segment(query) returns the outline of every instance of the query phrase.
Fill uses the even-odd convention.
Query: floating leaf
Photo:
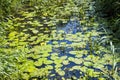
[[[57,45],[58,43],[58,41],[54,41],[53,44],[53,45]]]
[[[68,60],[64,60],[63,63],[64,65],[68,65],[69,63],[69,61]]]
[[[83,61],[84,60],[80,59],[75,58],[73,62],[77,64],[81,64]]]
[[[45,68],[49,70],[53,69],[53,66],[49,65],[48,64]]]
[[[17,33],[19,32],[14,31],[8,34],[10,35],[7,37],[12,38],[10,39],[17,37],[15,35],[19,34]]]
[[[43,62],[44,61],[39,61],[41,60],[34,62],[34,65],[37,66],[42,66]]]
[[[27,40],[30,41],[34,41],[37,37],[38,36],[34,36],[29,39]]]
[[[41,57],[41,55],[34,54],[30,54],[26,57],[32,57],[33,59],[37,59]]]
[[[68,53],[73,54],[77,54],[78,51],[71,51]]]
[[[98,78],[98,80],[107,80],[104,78]]]
[[[23,25],[19,27],[25,28],[25,26]]]
[[[24,32],[28,31],[28,29],[23,29]]]
[[[26,73],[25,73],[21,75],[23,79],[29,80],[30,75]]]
[[[40,30],[43,30],[44,28],[45,27],[41,27]]]
[[[60,63],[54,63],[56,64],[55,67],[57,69],[62,67],[63,65]]]
[[[67,57],[68,56],[64,56],[60,57],[61,60],[65,60]]]
[[[74,58],[73,57],[69,57],[68,60],[70,61],[74,61]]]
[[[80,58],[84,55],[82,54],[76,54],[75,57]]]
[[[58,73],[59,75],[64,76],[65,74],[65,72],[61,70],[59,70]]]
[[[37,30],[32,30],[33,33],[36,34],[40,31]]]
[[[58,64],[62,63],[62,60],[58,59],[56,60],[54,60],[55,65],[56,64]]]
[[[43,63],[45,64],[53,64],[53,62],[54,61],[48,60]]]
[[[84,62],[84,65],[87,66],[93,66],[93,63],[91,62]]]
[[[77,77],[76,76],[72,76],[73,79],[76,80],[77,80]]]
[[[59,59],[59,57],[57,56],[51,56],[51,59],[54,60]]]
[[[44,57],[47,57],[51,54],[45,53],[42,53],[44,54],[40,56]]]
[[[33,72],[37,69],[33,66],[28,66],[27,69],[28,72]]]
[[[56,75],[54,74],[49,75],[52,77]]]
[[[61,42],[60,44],[61,46],[65,46],[66,44],[66,42]]]
[[[52,22],[48,24],[48,26],[52,26],[56,25]]]
[[[81,66],[73,66],[72,69],[75,70],[80,70],[81,68]]]
[[[88,68],[84,66],[83,66],[79,69],[83,72],[87,72],[87,70]]]

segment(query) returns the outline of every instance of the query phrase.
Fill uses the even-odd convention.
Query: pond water
[[[83,29],[83,28],[77,20],[69,20],[68,23],[63,26],[58,25],[56,33],[59,37],[62,36],[62,39],[55,39],[50,40],[47,44],[53,45],[52,46],[52,52],[50,52],[50,56],[48,56],[48,60],[52,60],[54,61],[58,59],[58,63],[54,64],[56,63],[51,64],[53,67],[49,75],[49,79],[51,80],[55,80],[55,79],[59,80],[66,79],[71,79],[75,80],[80,79],[80,78],[85,76],[86,73],[82,72],[80,68],[85,67],[83,66],[88,67],[85,69],[93,69],[94,72],[102,72],[102,70],[98,68],[92,67],[94,66],[86,65],[84,62],[84,61],[90,63],[90,64],[94,64],[94,60],[93,63],[90,59],[86,60],[89,55],[90,57],[91,53],[90,48],[89,41],[85,40],[84,41],[85,37],[84,33],[85,34],[91,32],[92,30],[96,30],[97,32],[97,29],[92,28],[88,28],[84,30]],[[96,35],[91,36],[92,42],[93,45],[95,40],[96,41],[99,37],[104,36],[104,34]],[[108,70],[111,70],[112,68],[113,67],[109,64],[105,64],[107,65],[103,65],[103,66],[108,68]],[[98,80],[98,78],[96,77],[92,77],[88,76],[89,78],[89,80]],[[92,52],[92,54],[97,57],[99,55],[95,53],[93,49]],[[53,60],[52,55],[57,55],[53,57],[57,57],[58,58],[54,59]],[[59,62],[60,58],[62,61]],[[83,39],[79,38],[82,37]],[[99,32],[100,32],[100,30],[98,30]],[[76,35],[78,36],[73,36]],[[102,31],[101,29],[101,33]],[[61,59],[62,58],[64,59]]]
[[[110,53],[107,47],[108,43],[106,41],[106,35],[103,28],[88,27],[81,24],[81,21],[75,17],[69,20],[66,20],[66,23],[60,23],[60,21],[48,19],[44,17],[40,19],[35,16],[36,17],[31,16],[32,14],[33,13],[24,12],[23,17],[20,17],[23,19],[17,18],[16,18],[12,21],[14,22],[16,21],[15,27],[14,27],[13,31],[5,30],[9,31],[6,38],[8,43],[7,45],[12,48],[16,47],[27,46],[26,57],[27,55],[27,61],[25,65],[30,64],[26,69],[24,72],[26,77],[26,73],[27,74],[29,79],[34,79],[43,80],[45,79],[54,80],[99,80],[99,78],[104,78],[112,80],[115,80],[109,75],[104,75],[104,71],[112,71],[113,68],[112,65],[113,64],[111,60],[112,56],[110,54],[106,54],[106,53]],[[19,40],[19,42],[16,41]],[[26,17],[25,19],[23,18]]]
[[[117,80],[118,77],[120,77],[120,60],[118,55],[116,54],[120,52],[120,49],[117,49],[120,45],[116,39],[112,39],[114,35],[112,31],[105,29],[113,26],[107,25],[107,21],[102,18],[100,18],[99,13],[96,13],[97,1],[91,0],[17,0],[10,1],[6,3],[2,0],[3,4],[1,7],[6,9],[0,10],[0,14],[0,18],[4,21],[0,21],[0,59],[0,80],[11,80]],[[8,15],[4,12],[10,12]],[[116,42],[116,47],[113,46]],[[12,13],[12,11],[16,12],[13,14]],[[112,40],[114,41],[112,45]],[[16,5],[20,3],[20,5]],[[109,34],[113,34],[112,36]],[[104,0],[99,0],[102,1]],[[7,17],[2,17],[5,16]]]

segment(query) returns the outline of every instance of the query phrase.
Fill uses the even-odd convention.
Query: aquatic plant
[[[65,74],[65,72],[61,70],[58,71],[58,72],[60,76],[64,76]]]
[[[68,60],[64,60],[63,63],[64,65],[68,65],[69,63],[69,61]]]
[[[0,21],[0,51],[1,55],[0,60],[1,60],[0,65],[1,63],[0,72],[0,80],[16,79],[34,80],[42,80],[53,79],[72,80],[72,79],[76,80],[80,78],[80,80],[96,79],[101,80],[106,80],[119,79],[118,73],[119,71],[118,63],[120,62],[119,57],[117,57],[116,52],[117,48],[115,48],[109,38],[108,33],[102,24],[97,21],[97,17],[94,13],[94,1],[90,0],[55,0],[57,1],[51,0],[48,1],[44,0],[20,0],[16,1],[16,0],[11,1],[1,1],[1,3],[5,3],[0,5],[0,17],[3,21]],[[10,10],[16,8],[18,12],[5,18],[1,16],[2,15],[6,15]],[[20,9],[16,6],[18,3],[23,4],[23,8]],[[66,26],[63,30],[57,28],[61,26]],[[8,4],[8,6],[2,7]],[[119,18],[117,22],[119,24]],[[98,28],[102,26],[102,28]],[[109,44],[110,41],[110,46]]]

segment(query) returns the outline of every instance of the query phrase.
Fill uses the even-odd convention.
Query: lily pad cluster
[[[25,79],[31,79],[35,77],[42,79],[47,78],[44,76],[48,76],[49,72],[49,71],[53,69],[53,66],[50,65],[54,63],[53,62],[52,60],[48,60],[48,57],[51,55],[49,54],[52,50],[52,49],[51,45],[48,45],[47,43],[50,39],[50,31],[56,28],[51,28],[55,25],[52,21],[46,20],[43,19],[45,18],[39,18],[43,20],[43,21],[36,20],[34,20],[36,16],[37,15],[33,12],[24,11],[20,11],[16,16],[10,19],[7,19],[6,23],[5,21],[4,24],[6,33],[5,34],[3,40],[4,38],[4,42],[2,39],[2,44],[4,44],[4,45],[0,47],[2,47],[1,51],[5,53],[7,55],[6,57],[10,55],[14,57],[15,57],[14,63],[10,62],[8,63],[12,64],[7,66],[11,66],[11,70],[12,72],[16,72],[14,74],[9,72],[8,74],[16,78]],[[19,74],[17,74],[18,72],[21,77],[17,76]],[[14,70],[17,69],[16,71],[12,71],[13,70]],[[12,67],[11,65],[13,65],[13,69]],[[39,74],[36,72],[40,72]],[[11,59],[13,59],[12,57]],[[4,75],[3,73],[2,75]],[[7,80],[7,77],[6,78]]]
[[[101,34],[100,30],[99,32],[94,28],[89,28],[83,27],[82,30],[83,30],[82,32],[78,32],[75,34],[67,34],[63,31],[62,30],[58,31],[53,31],[54,34],[52,34],[52,40],[48,43],[51,44],[52,44],[53,52],[51,54],[51,59],[55,58],[54,59],[55,68],[55,72],[51,72],[50,76],[51,75],[54,74],[54,76],[50,77],[51,78],[57,79],[57,77],[55,77],[55,75],[58,76],[62,79],[87,79],[91,78],[91,80],[96,78],[97,79],[109,79],[111,76],[108,77],[106,71],[111,67],[112,67],[113,62],[105,57],[106,56],[108,55],[109,57],[111,56],[110,60],[111,58],[112,60],[112,54],[106,54],[111,52],[102,44],[97,44],[97,41],[99,41],[102,34],[104,34],[104,32]],[[58,72],[59,69],[63,71],[62,72]],[[62,62],[61,63],[61,58],[64,61]],[[69,74],[69,76],[65,76],[68,74]],[[108,62],[106,61],[107,59],[108,61]],[[111,72],[112,68],[110,70]],[[100,47],[95,47],[98,46]],[[67,68],[67,72],[66,70]],[[64,70],[64,74],[63,72]],[[101,49],[103,50],[100,50]],[[53,56],[55,57],[52,57]]]
[[[45,0],[35,0],[39,2],[40,6],[34,6],[35,10],[31,7],[22,11],[20,10],[15,16],[10,18],[5,20],[7,21],[3,23],[6,32],[4,36],[0,37],[0,42],[3,42],[0,44],[1,50],[0,48],[0,53],[4,54],[5,55],[1,55],[0,59],[2,62],[2,68],[0,67],[1,72],[7,70],[6,72],[8,72],[9,76],[14,75],[17,79],[34,80],[89,80],[94,80],[92,79],[99,80],[112,80],[114,75],[114,63],[113,59],[116,57],[112,55],[107,41],[108,37],[105,32],[101,31],[99,31],[96,27],[100,26],[99,25],[95,20],[95,18],[90,19],[88,18],[93,17],[89,14],[93,12],[90,11],[94,11],[92,7],[88,6],[94,4],[88,0],[86,0],[87,3],[84,2],[84,0],[79,1],[79,0],[72,1],[72,0],[60,0],[55,1],[51,0],[46,2]],[[58,30],[57,27],[66,25],[69,24],[67,29],[66,27],[65,30]],[[76,26],[76,24],[74,20],[74,16],[81,17],[77,19],[78,24]],[[10,63],[15,62],[12,65],[7,62],[6,62],[7,57],[10,62]],[[31,0],[29,5],[33,6],[32,1],[34,0]],[[8,75],[2,74],[3,75],[7,76]],[[69,31],[70,28],[70,32],[65,32]],[[13,72],[14,73],[9,73],[9,72]],[[4,59],[1,58],[2,56]]]

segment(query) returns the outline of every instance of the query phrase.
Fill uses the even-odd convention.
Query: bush
[[[108,0],[110,1],[106,0],[94,0],[97,2],[95,3],[96,9],[95,7],[96,12],[100,18],[101,17],[107,19],[110,30],[112,30],[113,34],[113,36],[120,39],[120,36],[117,34],[120,34],[120,24],[119,26],[120,22],[120,10],[119,12],[120,8],[120,1],[118,0]]]

